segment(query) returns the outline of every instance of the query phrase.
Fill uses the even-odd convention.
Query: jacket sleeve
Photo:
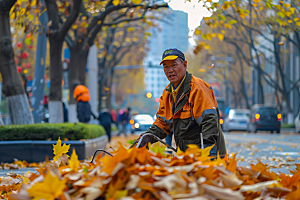
[[[202,130],[204,144],[216,144],[218,140],[219,134],[218,129],[219,131],[219,117],[217,111],[217,105],[212,89],[206,87],[197,86],[191,94],[190,98],[192,99],[192,110],[194,117],[194,118],[198,124],[201,128],[201,132]]]
[[[165,138],[170,132],[169,128],[166,122],[165,121],[165,108],[163,99],[161,96],[160,101],[160,103],[158,113],[157,111],[156,117],[157,117],[155,121],[147,131],[148,132],[153,134],[157,136],[161,139]],[[151,142],[152,143],[156,142],[154,139],[150,138],[152,139]]]

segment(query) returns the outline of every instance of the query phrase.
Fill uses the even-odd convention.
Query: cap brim
[[[167,56],[161,61],[160,65],[164,62],[162,61],[169,60],[176,60],[174,59],[178,58],[178,56],[172,55],[168,56]]]

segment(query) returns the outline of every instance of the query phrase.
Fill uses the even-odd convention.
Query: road
[[[231,132],[229,133],[225,133],[226,144],[229,154],[237,153],[237,158],[241,159],[238,163],[239,166],[249,166],[249,163],[257,163],[259,159],[262,163],[267,163],[271,166],[280,167],[279,169],[270,169],[275,172],[290,173],[288,169],[295,169],[294,163],[300,163],[300,134],[291,132],[292,133],[287,133],[287,132],[279,134],[264,133],[260,132],[256,134],[252,133],[240,132]]]
[[[231,156],[236,153],[236,158],[239,159],[238,166],[250,166],[251,163],[256,164],[259,160],[263,163],[268,163],[269,166],[271,166],[270,170],[280,173],[290,173],[289,169],[293,170],[295,167],[294,163],[300,163],[300,134],[293,131],[293,129],[283,129],[280,134],[272,134],[269,132],[248,133],[244,131],[228,132],[224,132],[226,142],[227,152]],[[142,132],[137,132],[136,135],[138,135]],[[175,146],[175,142],[173,140],[173,146]]]
[[[237,153],[236,158],[239,158],[238,166],[248,166],[252,163],[255,164],[259,160],[264,163],[267,163],[271,166],[277,167],[280,166],[279,170],[271,168],[273,172],[289,173],[289,169],[291,170],[295,168],[293,163],[300,163],[300,134],[288,131],[285,131],[279,134],[273,134],[265,132],[252,133],[242,132],[236,132],[224,133],[228,153],[231,157],[233,153]],[[26,172],[30,169],[20,169],[12,171],[22,174]],[[0,176],[4,176],[4,174],[13,170],[0,170]],[[137,136],[142,132],[136,132],[135,135]],[[135,138],[136,137],[131,135],[129,139]],[[125,137],[123,141],[128,140]],[[172,144],[175,146],[175,143]]]

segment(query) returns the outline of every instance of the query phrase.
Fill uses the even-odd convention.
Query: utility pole
[[[32,93],[33,95],[31,99],[31,107],[33,108],[32,113],[34,119],[34,123],[41,123],[43,116],[44,104],[43,100],[44,92],[44,82],[45,66],[46,60],[45,62],[47,46],[47,41],[46,32],[45,28],[48,21],[47,15],[47,11],[44,11],[42,15],[39,18],[40,21],[42,25],[42,28],[38,37],[36,56],[35,63],[34,80],[33,78]],[[45,4],[44,0],[41,1],[42,5],[43,3],[42,9],[45,5]]]

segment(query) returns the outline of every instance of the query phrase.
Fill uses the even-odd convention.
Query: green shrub
[[[291,124],[281,124],[281,128],[295,128],[295,124],[293,123]]]
[[[95,124],[73,123],[66,123],[52,124],[44,123],[46,124],[41,124],[19,125],[11,125],[0,127],[0,141],[4,141],[27,140],[57,140],[59,136],[62,140],[66,138],[69,140],[73,140],[88,139],[99,137],[105,134],[104,128],[100,125]]]

